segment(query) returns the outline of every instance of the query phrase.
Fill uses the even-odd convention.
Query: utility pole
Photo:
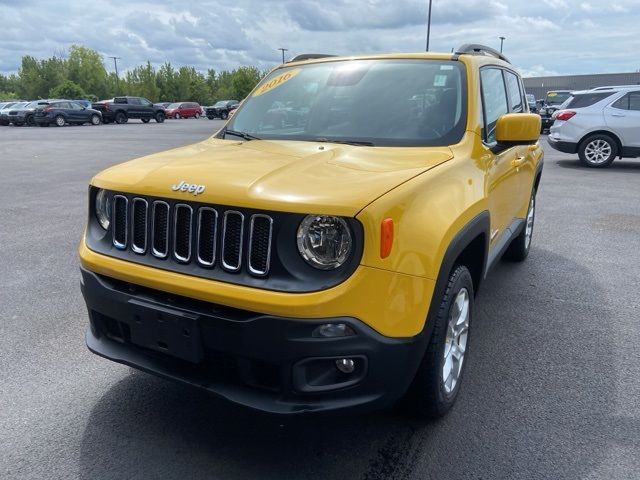
[[[278,48],[277,50],[283,51],[282,52],[282,62],[284,65],[285,61],[285,52],[289,50],[285,48]]]
[[[112,56],[108,57],[111,58],[115,61],[114,62],[116,77],[116,96],[119,92],[119,78],[118,73],[117,60],[122,58],[120,57]]]
[[[503,51],[503,44],[506,37],[502,36],[499,37],[501,41],[500,48],[500,53],[504,52]]]
[[[426,51],[429,52],[430,34],[431,17],[432,7],[432,0],[429,0],[428,17],[427,35],[426,44]]]

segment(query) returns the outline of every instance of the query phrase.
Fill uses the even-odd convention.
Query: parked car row
[[[34,126],[36,125],[44,127],[54,124],[58,126],[63,126],[67,124],[79,124],[90,123],[94,125],[99,125],[102,121],[102,116],[100,112],[87,107],[77,100],[51,99],[49,100],[40,100],[29,102],[6,102],[0,103],[0,125],[6,126],[10,125],[19,126]]]

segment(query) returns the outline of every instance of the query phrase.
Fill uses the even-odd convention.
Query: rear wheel
[[[122,124],[127,123],[128,119],[125,113],[123,112],[117,112],[115,116],[115,122],[118,124]]]
[[[467,267],[460,265],[455,267],[449,277],[434,323],[433,331],[423,359],[405,399],[412,411],[422,417],[435,418],[442,416],[453,406],[459,392],[468,355],[469,335],[474,312],[474,294],[472,277]]]
[[[143,118],[141,119],[143,123],[149,123],[150,121],[150,119],[148,118]]]
[[[34,115],[28,115],[26,119],[26,125],[29,126],[35,126],[35,120],[33,116]]]
[[[614,160],[617,154],[618,147],[616,142],[611,136],[604,134],[595,134],[585,139],[580,145],[578,150],[579,158],[584,165],[594,168],[601,168],[608,167]]]
[[[59,115],[55,117],[55,122],[56,126],[61,127],[63,127],[65,124],[66,123],[64,117],[61,115]]]
[[[100,124],[101,122],[99,115],[95,114],[94,113],[91,117],[90,122],[91,120],[91,124],[95,126]]]
[[[163,123],[165,119],[165,115],[161,112],[157,112],[155,116],[155,121],[158,123]]]
[[[524,227],[518,236],[514,238],[505,253],[505,257],[514,261],[520,262],[525,260],[529,253],[533,231],[535,220],[535,207],[536,193],[534,189],[532,193],[530,200]]]
[[[222,113],[221,111],[221,118],[222,120],[226,120],[228,117],[228,113],[227,111],[223,111]]]
[[[197,120],[198,119],[200,118],[200,113],[196,112],[194,116]]]

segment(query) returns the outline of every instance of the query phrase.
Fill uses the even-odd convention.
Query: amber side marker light
[[[381,226],[381,232],[380,255],[382,259],[386,258],[390,255],[393,243],[394,233],[394,226],[393,219],[387,218],[382,221]]]

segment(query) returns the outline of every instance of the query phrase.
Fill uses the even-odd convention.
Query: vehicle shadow
[[[584,166],[576,156],[576,159],[566,159],[556,160],[555,163],[562,168],[582,170],[585,171],[592,171],[605,172],[609,171],[616,172],[640,172],[640,161],[632,159],[616,159],[609,167],[598,169]]]
[[[447,417],[435,422],[419,422],[393,411],[367,415],[285,418],[262,415],[222,402],[210,394],[133,371],[106,392],[93,408],[84,431],[80,455],[81,479],[148,478],[295,479],[326,478],[372,479],[417,478],[584,478],[602,462],[609,442],[636,442],[628,433],[628,420],[613,415],[616,371],[614,342],[605,322],[612,314],[604,294],[595,301],[593,293],[604,291],[587,269],[570,260],[543,249],[532,249],[531,260],[522,264],[501,262],[480,293],[466,379],[457,404]]]

